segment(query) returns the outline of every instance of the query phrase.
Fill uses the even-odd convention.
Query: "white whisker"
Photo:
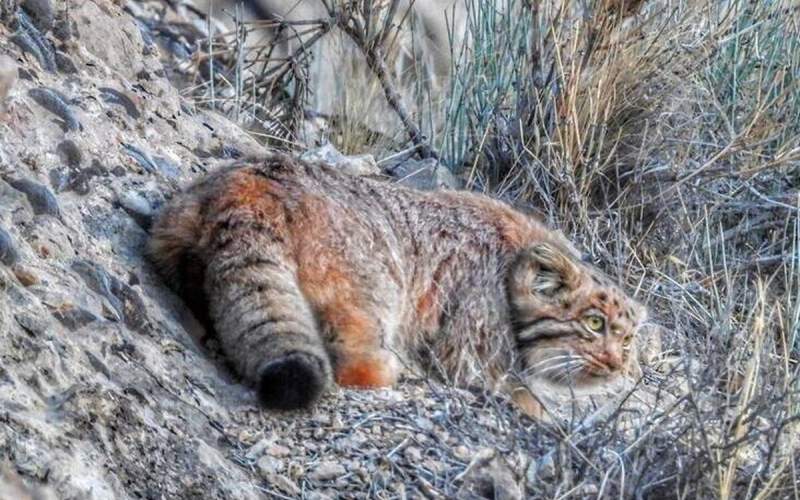
[[[556,364],[552,366],[545,367],[545,368],[536,372],[538,374],[542,375],[546,373],[562,369],[573,366],[577,363],[582,364],[578,359],[573,358],[564,362]]]
[[[529,369],[543,365],[557,360],[566,359],[573,359],[575,356],[571,354],[564,354],[566,355],[553,356],[537,362],[533,364],[528,367]]]
[[[571,368],[565,371],[561,380],[566,380],[571,378],[585,367],[585,362],[581,361]]]

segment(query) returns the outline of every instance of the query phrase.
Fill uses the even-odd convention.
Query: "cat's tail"
[[[229,171],[208,185],[199,184],[170,204],[153,227],[149,250],[153,260],[165,276],[178,283],[185,296],[191,296],[201,285],[211,323],[226,355],[243,378],[256,386],[262,404],[271,409],[294,409],[306,407],[315,401],[332,380],[331,364],[311,309],[298,286],[295,266],[286,247],[284,215],[280,200],[269,193],[270,183],[248,168]],[[186,280],[202,275],[202,282]]]

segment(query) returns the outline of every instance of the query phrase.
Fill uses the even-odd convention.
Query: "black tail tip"
[[[269,362],[262,370],[257,388],[259,399],[266,408],[276,410],[293,410],[307,408],[317,400],[326,386],[326,373],[323,362],[319,357],[311,354],[299,352],[294,352]]]

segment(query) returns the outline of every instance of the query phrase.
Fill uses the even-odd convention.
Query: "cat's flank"
[[[367,178],[352,176],[323,165],[308,164],[281,154],[214,171],[178,195],[164,209],[153,228],[149,252],[157,267],[201,315],[207,315],[227,357],[245,380],[255,386],[264,405],[276,409],[302,408],[312,404],[332,381],[347,387],[372,388],[392,385],[403,371],[413,366],[460,385],[480,383],[510,392],[528,413],[538,412],[525,386],[542,379],[558,385],[581,387],[602,384],[639,368],[631,346],[645,310],[594,269],[581,262],[572,246],[557,232],[495,200],[466,192],[423,192]]]

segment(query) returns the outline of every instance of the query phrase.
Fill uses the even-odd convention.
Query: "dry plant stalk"
[[[417,149],[418,154],[423,158],[439,158],[438,154],[432,147],[403,104],[402,99],[395,87],[385,63],[386,47],[392,35],[399,28],[396,18],[400,13],[400,0],[389,0],[388,6],[384,6],[382,2],[361,1],[355,0],[340,2],[333,0],[320,0],[326,8],[331,19],[356,45],[362,51],[367,65],[378,80],[388,103],[397,115],[406,131],[410,141]]]

